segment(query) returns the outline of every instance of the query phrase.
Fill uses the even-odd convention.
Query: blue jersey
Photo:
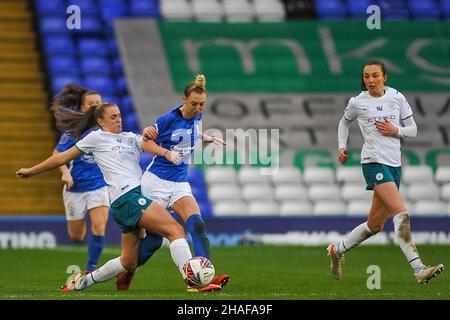
[[[155,124],[158,131],[158,136],[156,143],[164,148],[175,152],[179,152],[183,157],[181,163],[175,164],[169,161],[164,157],[155,155],[146,170],[156,175],[162,179],[175,182],[187,182],[187,174],[188,164],[199,135],[199,122],[203,114],[199,114],[191,119],[187,119],[182,116],[180,109],[182,105],[178,105],[173,110],[158,118]]]
[[[73,186],[70,190],[70,192],[85,192],[99,189],[106,186],[103,176],[92,155],[83,154],[70,162],[69,168],[74,182]],[[65,133],[61,137],[55,149],[60,152],[64,152],[74,146],[77,141]],[[84,137],[92,131],[88,129],[83,136]]]

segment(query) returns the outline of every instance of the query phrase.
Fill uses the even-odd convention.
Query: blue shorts
[[[387,182],[395,182],[398,189],[400,188],[401,176],[401,167],[394,167],[383,164],[377,163],[366,163],[362,165],[362,169],[364,177],[366,181],[367,187],[366,185],[366,190],[373,190],[376,184],[381,184]]]

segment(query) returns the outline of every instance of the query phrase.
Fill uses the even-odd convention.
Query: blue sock
[[[152,234],[150,233],[141,241],[139,251],[139,256],[138,265],[140,266],[145,264],[151,257],[161,246],[163,241],[163,237],[158,235]]]
[[[210,259],[210,254],[209,241],[206,235],[206,227],[204,222],[200,214],[193,214],[186,220],[185,227],[190,234],[192,239],[194,250],[195,256],[201,256]]]
[[[88,253],[88,262],[86,268],[86,270],[92,271],[95,270],[97,264],[102,253],[105,242],[105,238],[104,236],[100,236],[92,235],[92,238],[89,244]]]

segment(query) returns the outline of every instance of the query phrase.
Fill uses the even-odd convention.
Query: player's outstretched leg
[[[163,241],[163,238],[164,237],[150,233],[144,237],[140,244],[138,266],[141,266],[145,264],[161,246]],[[124,291],[128,290],[131,284],[133,278],[137,270],[134,272],[129,271],[119,274],[116,280],[116,289],[119,291]]]

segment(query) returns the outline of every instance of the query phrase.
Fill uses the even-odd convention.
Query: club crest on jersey
[[[382,173],[377,173],[376,176],[376,180],[380,181],[381,180],[382,180],[384,176],[383,175]]]
[[[145,205],[147,201],[146,200],[145,198],[139,198],[138,201],[139,205]]]

